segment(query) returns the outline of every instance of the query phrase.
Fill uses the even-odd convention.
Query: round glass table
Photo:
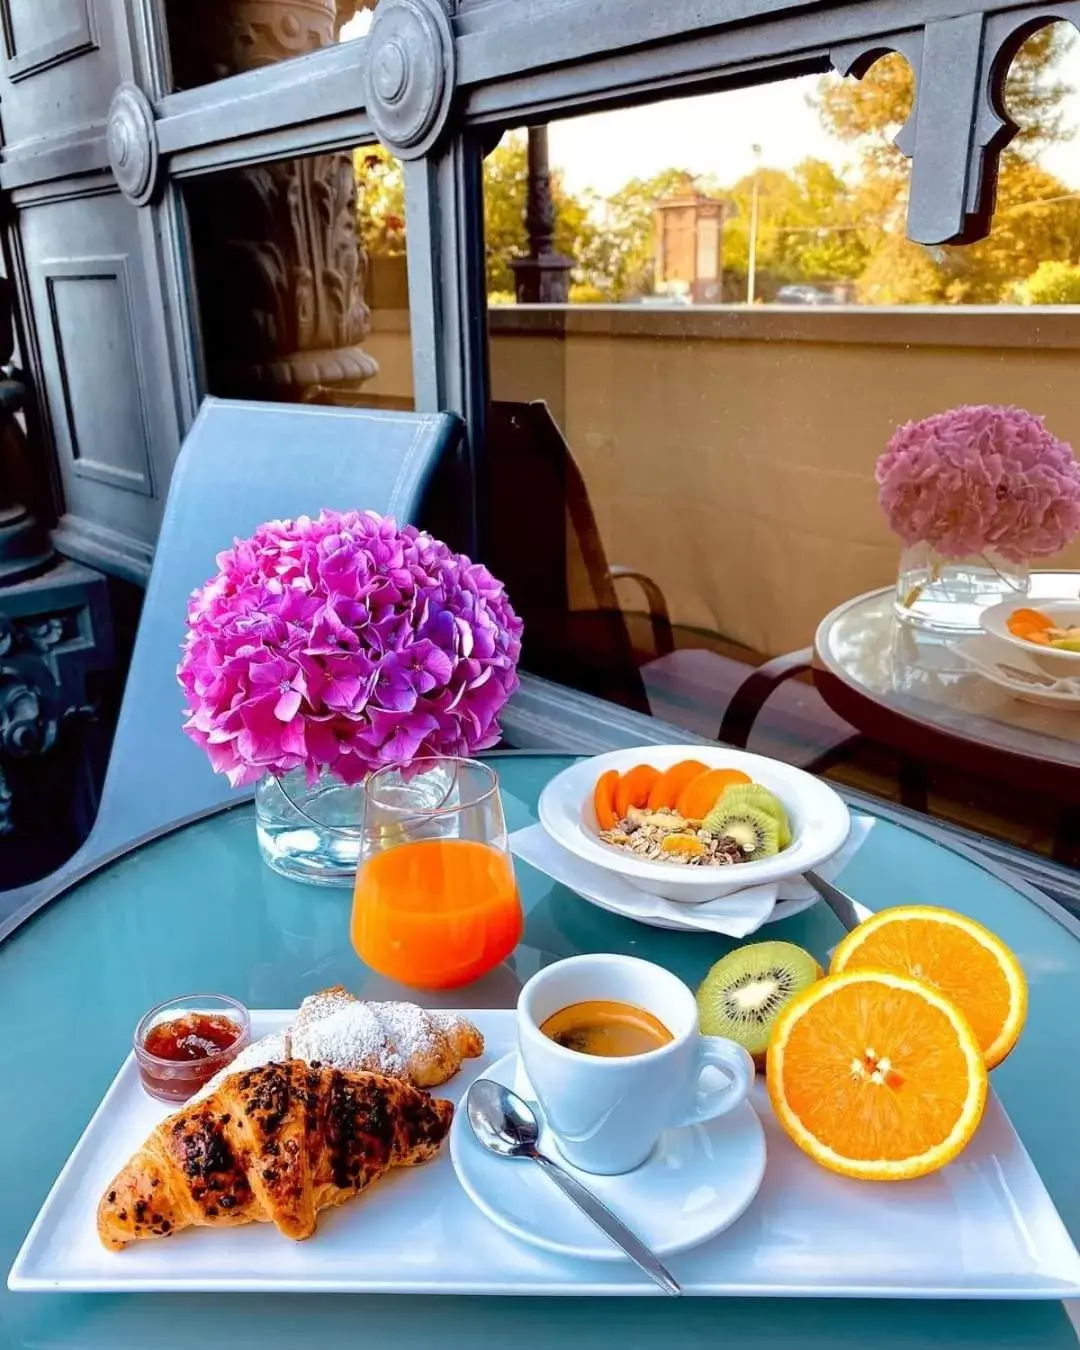
[[[958,640],[899,623],[893,612],[894,589],[888,588],[856,597],[833,610],[820,624],[815,639],[814,682],[831,708],[867,736],[913,759],[961,769],[1024,791],[1038,792],[1074,806],[1080,805],[1080,710],[1041,706],[1017,699],[976,671],[954,648]],[[1075,596],[1080,588],[1080,573],[1043,572],[1032,575],[1031,599]]]
[[[348,941],[349,893],[291,883],[266,869],[257,852],[252,807],[244,803],[158,835],[77,881],[0,946],[0,1083],[0,1267],[6,1272],[50,1186],[127,1052],[136,1019],[151,1004],[189,988],[228,991],[252,1007],[291,1007],[311,990],[341,981],[366,997],[407,996],[361,966]],[[0,1346],[140,1350],[201,1347],[382,1347],[571,1346],[576,1350],[655,1346],[665,1340],[683,1347],[743,1346],[835,1350],[839,1346],[1076,1346],[1071,1322],[1062,1304],[730,1299],[512,1299],[370,1296],[125,1295],[16,1294],[0,1292]],[[841,885],[873,909],[916,899],[946,901],[990,925],[1018,953],[1031,983],[1030,1021],[1019,1046],[993,1081],[1075,1240],[1080,1237],[1080,1185],[1075,1126],[1080,1090],[1080,926],[1018,882],[929,837],[882,819],[842,876]],[[577,951],[637,953],[667,966],[693,985],[732,944],[713,935],[659,931],[599,911],[551,880],[518,862],[526,925],[523,942],[508,962],[480,983],[430,1004],[511,1007],[521,983],[545,963]],[[540,788],[570,760],[555,755],[495,755],[511,830],[533,823]],[[768,930],[826,957],[841,929],[821,904]]]

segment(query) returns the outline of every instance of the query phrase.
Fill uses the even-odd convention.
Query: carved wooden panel
[[[149,496],[154,488],[147,453],[149,438],[145,380],[135,334],[135,321],[125,256],[45,260],[42,267],[48,293],[49,315],[58,359],[66,425],[56,431],[65,440],[75,474]],[[87,342],[95,346],[97,358],[93,364],[85,360]],[[102,379],[103,368],[111,375]]]
[[[11,81],[23,79],[49,67],[96,49],[97,45],[92,0],[0,0],[0,24],[6,57],[6,74]]]

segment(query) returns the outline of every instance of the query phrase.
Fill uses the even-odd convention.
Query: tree
[[[1058,261],[1043,261],[1019,289],[1019,297],[1023,303],[1033,305],[1080,305],[1080,265]]]
[[[367,254],[392,255],[405,253],[405,218],[404,185],[401,163],[380,145],[360,147],[354,151],[354,164],[357,182],[357,225],[362,244]]]
[[[1035,160],[1046,146],[1068,140],[1061,103],[1072,88],[1056,74],[1057,63],[1073,44],[1073,35],[1060,23],[1040,29],[1022,46],[1012,64],[1005,86],[1005,104],[1021,128],[1002,156],[996,209],[989,236],[975,245],[924,250],[903,237],[910,166],[890,142],[908,117],[914,90],[911,68],[895,53],[877,62],[860,83],[823,78],[815,102],[824,124],[838,138],[859,146],[863,178],[856,194],[856,218],[862,221],[861,238],[867,253],[867,265],[859,280],[860,298],[876,304],[999,303],[1046,259],[1071,260],[1080,256],[1080,205],[1060,181],[1039,167]]]
[[[769,167],[740,179],[728,193],[729,211],[725,224],[723,254],[726,273],[745,278],[748,269],[750,227],[755,177],[758,191],[758,217],[756,266],[777,282],[848,280],[859,276],[868,256],[859,230],[854,193],[828,163],[809,158],[796,166],[791,175]]]

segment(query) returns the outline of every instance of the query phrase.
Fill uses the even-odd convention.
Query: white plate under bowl
[[[980,622],[984,632],[1027,654],[1042,669],[1052,676],[1080,676],[1080,652],[1071,652],[1042,647],[1012,634],[1008,627],[1008,618],[1019,608],[1033,608],[1053,619],[1063,626],[1080,626],[1080,599],[1049,600],[1028,597],[1023,600],[1005,601],[983,610],[980,616]]]
[[[596,891],[582,889],[579,883],[570,887],[580,899],[604,911],[665,931],[718,933],[718,929],[709,925],[707,916],[714,912],[709,902],[687,905],[678,916],[642,913],[640,909],[621,903],[621,897],[617,899]],[[815,895],[799,899],[778,899],[768,917],[761,921],[761,926],[789,919],[817,904],[820,898]]]
[[[1037,683],[1038,677],[1053,679],[1058,678],[1043,670],[1028,653],[1006,645],[997,637],[985,634],[948,643],[948,648],[959,655],[982,676],[1018,700],[1039,706],[1053,708],[1064,711],[1080,711],[1080,677],[1076,693],[1042,686]],[[1020,673],[1025,671],[1035,678],[1031,681],[1025,681]]]
[[[632,1172],[618,1176],[594,1176],[563,1161],[547,1123],[542,1125],[539,1147],[596,1195],[660,1258],[696,1248],[732,1225],[747,1209],[760,1188],[766,1165],[765,1133],[751,1104],[745,1102],[709,1124],[664,1132],[646,1163]],[[450,1154],[460,1184],[479,1209],[495,1224],[522,1241],[565,1257],[602,1261],[626,1261],[624,1254],[564,1195],[534,1162],[500,1158],[484,1148],[474,1136],[463,1102],[450,1131]],[[529,1100],[544,1121],[515,1050],[493,1065],[485,1074]]]
[[[581,1262],[514,1241],[482,1214],[462,1191],[446,1148],[426,1165],[397,1170],[355,1201],[321,1215],[317,1235],[300,1244],[285,1239],[269,1224],[185,1231],[166,1241],[143,1241],[118,1254],[101,1248],[94,1225],[97,1201],[115,1172],[168,1110],[142,1092],[133,1055],[129,1054],[42,1206],[7,1278],[11,1290],[49,1292],[437,1293],[442,1294],[665,1296],[629,1262]],[[775,1122],[763,1084],[754,1084],[753,1103],[767,1135],[767,1174],[756,1199],[736,1225],[709,1242],[668,1262],[687,1295],[1060,1299],[1080,1296],[1080,1259],[1023,1145],[992,1091],[979,1130],[959,1160],[932,1176],[905,1183],[866,1183],[839,1177],[820,1168],[790,1142]],[[437,1094],[459,1101],[473,1079],[486,1072],[515,1046],[513,1010],[465,1012],[487,1039],[484,1057],[467,1063]],[[253,1036],[281,1030],[296,1013],[252,1010]]]
[[[780,761],[720,746],[672,745],[635,747],[611,752],[576,763],[554,777],[542,791],[537,809],[541,823],[556,843],[584,860],[619,875],[638,888],[672,901],[701,903],[752,885],[777,881],[819,866],[843,846],[851,826],[847,805],[827,783]],[[774,793],[786,808],[793,832],[793,844],[778,854],[762,860],[721,867],[690,867],[644,860],[606,844],[599,838],[592,794],[598,777],[611,768],[621,773],[642,762],[662,771],[682,759],[697,759],[711,768],[738,768]]]

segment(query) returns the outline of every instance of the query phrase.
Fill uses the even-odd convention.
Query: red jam
[[[146,1092],[160,1100],[173,1103],[186,1101],[234,1058],[249,1040],[249,1027],[226,1015],[210,1012],[186,1012],[179,1017],[152,1025],[135,1048],[141,1077]]]
[[[174,1020],[161,1023],[151,1028],[143,1042],[146,1051],[157,1058],[178,1061],[192,1061],[214,1056],[232,1046],[242,1033],[241,1028],[226,1016],[201,1013],[191,1013]]]

